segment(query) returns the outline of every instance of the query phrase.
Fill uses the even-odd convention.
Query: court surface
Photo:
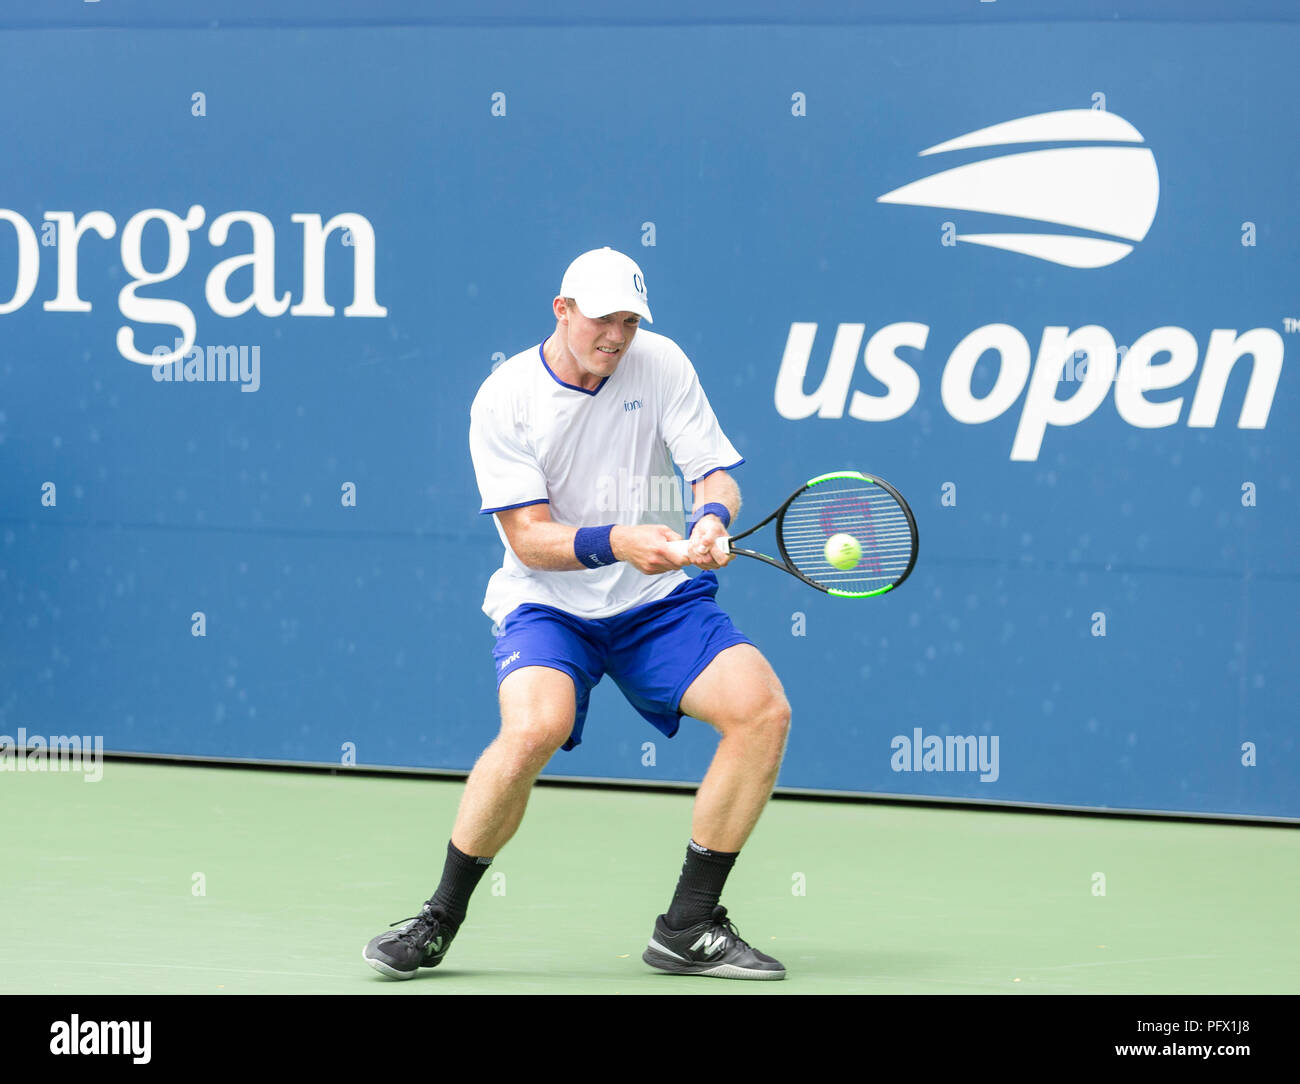
[[[445,964],[408,982],[387,982],[361,961],[361,948],[390,923],[413,915],[436,886],[462,783],[108,761],[97,783],[74,773],[0,773],[0,822],[5,825],[0,993],[365,993],[405,997],[444,993],[648,994],[773,996],[807,993],[1294,993],[1300,991],[1300,940],[1295,935],[1295,900],[1300,897],[1300,835],[1295,829],[786,800],[771,803],[729,881],[723,899],[746,940],[784,961],[790,977],[780,984],[663,976],[640,962],[656,914],[668,905],[690,832],[690,796],[554,787],[536,788],[520,832],[489,869]]]

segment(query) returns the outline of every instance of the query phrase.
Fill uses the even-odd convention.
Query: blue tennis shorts
[[[661,599],[607,618],[587,620],[546,605],[525,603],[506,616],[494,648],[498,683],[520,667],[539,665],[569,673],[575,685],[576,713],[572,733],[562,748],[569,751],[581,742],[591,690],[608,672],[632,706],[669,739],[675,735],[681,723],[680,700],[691,683],[723,649],[751,641],[735,628],[727,614],[714,601],[719,584],[713,572],[705,570]]]

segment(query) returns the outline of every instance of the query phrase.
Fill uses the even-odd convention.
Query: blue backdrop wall
[[[1299,817],[1296,736],[1300,513],[1297,509],[1298,141],[1297,9],[1285,3],[1053,4],[1051,19],[1008,2],[841,5],[665,4],[654,18],[573,2],[537,17],[526,4],[299,3],[276,8],[233,0],[190,14],[161,3],[85,5],[0,19],[0,132],[6,152],[0,201],[0,732],[102,735],[106,749],[331,763],[467,769],[496,730],[491,624],[478,608],[501,549],[479,507],[467,447],[468,404],[495,362],[546,337],[561,270],[577,253],[608,243],[644,267],[656,324],[691,355],[726,431],[748,461],[737,473],[749,513],[765,512],[808,476],[842,466],[879,472],[911,498],[923,542],[916,572],[899,592],[864,604],[830,600],[757,565],[727,569],[720,598],[780,672],[796,712],[783,787],[1080,806]],[[701,723],[666,742],[602,685],[580,749],[558,755],[548,774],[655,782],[699,780],[714,744]],[[175,356],[243,362],[231,380],[168,379],[150,360]],[[926,758],[926,739],[970,736],[986,758],[976,769]]]

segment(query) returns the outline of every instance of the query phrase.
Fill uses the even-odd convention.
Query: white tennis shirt
[[[548,367],[539,344],[504,361],[482,384],[471,407],[470,448],[484,514],[545,502],[554,521],[574,526],[665,524],[681,534],[694,499],[681,478],[693,483],[716,470],[737,467],[743,460],[721,429],[689,359],[674,341],[640,328],[614,373],[592,391],[564,383]],[[522,603],[541,603],[587,619],[607,617],[665,596],[689,578],[680,570],[649,576],[622,561],[600,569],[554,572],[531,569],[513,552],[498,519],[493,518],[505,550],[503,566],[489,580],[482,610],[498,623]]]

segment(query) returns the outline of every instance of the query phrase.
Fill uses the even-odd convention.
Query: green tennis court
[[[535,789],[523,827],[485,876],[446,964],[405,983],[386,982],[361,960],[361,947],[389,923],[413,915],[436,885],[462,785],[456,782],[108,761],[98,783],[69,772],[0,775],[0,818],[6,826],[0,909],[6,919],[0,993],[366,993],[403,997],[442,993],[674,994],[771,996],[805,993],[1279,993],[1300,991],[1300,945],[1295,935],[1295,900],[1300,897],[1300,835],[1290,828],[785,800],[770,803],[722,898],[745,939],[785,962],[790,977],[780,984],[675,977],[651,971],[640,961],[655,916],[670,900],[690,824],[690,796],[550,786]]]

